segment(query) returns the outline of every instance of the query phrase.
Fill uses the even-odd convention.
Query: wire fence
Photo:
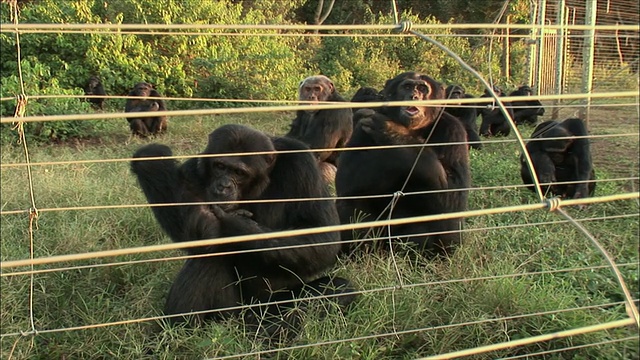
[[[20,150],[5,143],[0,165],[3,197],[0,218],[2,225],[2,334],[2,358],[114,356],[120,358],[216,358],[259,358],[275,356],[300,358],[425,358],[498,357],[508,359],[565,356],[613,345],[621,357],[638,357],[638,206],[638,145],[640,110],[638,88],[625,89],[609,85],[628,73],[614,73],[598,83],[603,87],[588,93],[554,83],[547,94],[533,96],[562,119],[584,108],[583,99],[593,100],[590,126],[595,166],[600,175],[594,181],[603,194],[583,199],[546,199],[537,183],[537,197],[525,196],[525,186],[512,174],[499,177],[500,171],[513,171],[518,155],[523,154],[531,132],[510,122],[514,135],[505,139],[484,139],[485,150],[471,153],[474,181],[470,191],[469,211],[394,219],[167,244],[151,217],[146,203],[131,179],[123,179],[133,158],[122,155],[146,142],[128,139],[119,153],[105,148],[77,151],[31,145],[22,130],[24,124],[56,121],[125,120],[132,113],[114,112],[44,116],[22,116],[29,99],[74,97],[67,95],[22,94],[0,100],[16,102],[16,117],[1,117],[0,123],[14,125],[1,131],[18,131]],[[370,228],[463,217],[467,224],[461,231],[468,240],[448,262],[428,261],[394,253],[354,260],[340,259],[335,272],[358,279],[360,300],[349,313],[309,322],[297,342],[271,347],[243,339],[232,343],[234,323],[193,332],[167,327],[159,307],[179,262],[190,258],[232,256],[271,250],[263,249],[229,251],[203,255],[176,255],[175,250],[299,235]],[[622,36],[638,43],[639,26],[625,17],[624,1],[617,3],[614,20],[585,25],[575,21],[562,24],[414,24],[368,25],[364,26],[132,24],[19,24],[3,24],[1,32],[15,34],[20,58],[20,33],[80,33],[209,36],[240,35],[229,31],[274,30],[279,34],[250,33],[254,36],[413,36],[438,44],[436,38],[419,33],[423,29],[518,29],[536,33],[551,29],[562,30],[571,53],[585,31],[595,31],[606,42],[594,59],[597,65],[616,60],[625,72],[634,64],[620,48]],[[165,111],[152,114],[170,116],[177,123],[214,116],[236,116],[240,114],[273,114],[304,109],[329,109],[390,106],[391,102],[304,105],[296,101],[233,99],[182,98],[166,97],[167,101],[257,102],[268,106]],[[504,102],[517,99],[493,95],[493,99],[471,99],[466,103],[495,102],[506,113]],[[362,35],[352,32],[401,29],[402,34]],[[458,58],[491,93],[487,79]],[[181,160],[204,156],[190,151],[170,158]],[[263,200],[267,202],[328,200],[327,198]],[[424,101],[429,107],[466,101]],[[371,237],[353,242],[387,241],[387,237]],[[567,1],[574,20],[581,9]],[[345,32],[340,34],[308,34],[309,30]],[[150,331],[137,326],[160,324],[161,330]],[[569,289],[567,295],[544,293],[545,284],[551,292]],[[557,7],[547,5],[548,16],[557,17]],[[368,196],[393,199],[396,193]],[[482,163],[502,158],[505,162],[493,165]],[[361,147],[337,151],[375,150]],[[566,54],[560,66],[570,67]],[[242,305],[232,309],[249,309],[253,305]],[[106,96],[109,100],[127,98],[122,96]],[[379,306],[389,310],[375,315]],[[242,153],[224,156],[257,155]],[[180,206],[173,203],[153,206]]]

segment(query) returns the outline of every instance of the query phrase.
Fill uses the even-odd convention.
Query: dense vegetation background
[[[82,87],[91,75],[99,75],[109,95],[126,95],[134,84],[141,81],[151,82],[166,97],[195,98],[278,100],[294,99],[298,82],[307,75],[322,73],[332,78],[341,93],[349,96],[361,86],[383,87],[384,81],[407,69],[428,73],[444,82],[465,84],[470,90],[480,89],[479,84],[450,57],[426,42],[412,37],[364,36],[381,32],[365,31],[354,32],[352,37],[313,36],[286,36],[297,32],[256,30],[203,30],[189,36],[183,32],[156,34],[152,31],[143,31],[133,34],[82,31],[78,33],[23,33],[20,37],[20,55],[26,95],[82,95]],[[322,6],[317,0],[267,1],[137,0],[100,1],[92,0],[64,1],[19,1],[19,23],[152,24],[394,24],[391,1],[356,0],[336,1],[331,8],[328,1]],[[518,37],[513,38],[508,55],[514,60],[509,74],[501,75],[503,56],[489,56],[490,45],[494,54],[500,54],[502,43],[483,36],[452,36],[452,31],[438,29],[436,38],[461,56],[482,73],[492,73],[503,86],[524,82],[525,45]],[[430,1],[397,1],[401,17],[420,24],[453,21],[461,22],[492,23],[501,12],[503,1],[463,1],[434,0]],[[20,93],[15,33],[0,33],[1,97],[10,97]],[[98,124],[86,122],[48,123],[26,127],[30,136],[41,139],[90,136]],[[57,99],[47,98],[29,102],[26,115],[50,115],[88,112],[88,105],[71,98]],[[529,0],[512,1],[503,17],[511,22],[525,22],[529,15]],[[169,109],[232,106],[239,104],[224,102],[170,101]],[[3,2],[0,15],[2,23],[13,22],[10,6]],[[15,101],[4,101],[0,110],[3,116],[13,115]],[[112,109],[122,109],[124,100],[109,100]],[[256,33],[270,33],[272,36],[255,36]],[[386,30],[382,35],[394,33]]]

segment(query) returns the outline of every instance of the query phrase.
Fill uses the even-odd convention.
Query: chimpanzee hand
[[[259,224],[252,219],[253,215],[250,211],[243,209],[235,209],[227,212],[217,205],[211,205],[210,209],[220,222],[222,235],[227,237],[226,233],[232,233],[236,235],[256,233],[262,233],[263,231]]]

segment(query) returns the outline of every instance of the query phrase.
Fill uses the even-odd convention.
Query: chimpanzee
[[[292,122],[290,130],[285,136],[300,140],[308,145],[312,149],[330,149],[326,151],[314,153],[318,160],[326,183],[332,183],[335,177],[336,162],[339,152],[331,149],[343,148],[353,132],[352,115],[352,110],[348,108],[342,109],[308,110],[299,110],[296,117]],[[309,101],[315,104],[326,101],[341,102],[347,101],[337,92],[333,83],[328,77],[321,75],[307,77],[299,83],[298,100],[303,101]]]
[[[483,108],[480,113],[482,120],[479,132],[481,136],[508,136],[510,132],[511,128],[508,121],[494,100],[494,103],[482,103]],[[504,106],[512,119],[514,115],[509,102],[503,102]],[[501,88],[494,85],[493,90],[497,96],[503,96],[504,94]],[[491,97],[488,90],[485,91],[481,98]]]
[[[445,111],[450,114],[458,118],[462,123],[467,133],[467,138],[470,147],[478,150],[482,149],[482,146],[478,131],[476,120],[478,116],[476,106],[478,105],[467,103],[469,104],[462,104],[446,106]],[[451,85],[446,88],[446,95],[447,99],[464,99],[475,98],[471,95],[466,93],[464,88],[459,85]]]
[[[570,118],[560,122],[551,120],[540,123],[534,130],[526,147],[540,183],[543,184],[572,182],[567,184],[559,184],[543,185],[542,188],[545,193],[549,192],[562,197],[573,198],[582,198],[591,196],[595,193],[596,182],[586,182],[595,179],[595,172],[592,165],[589,140],[585,137],[588,133],[585,123],[580,118]],[[523,154],[520,159],[521,163],[521,176],[524,184],[533,184],[533,180]],[[534,192],[534,186],[528,187]]]
[[[336,178],[337,204],[340,220],[344,224],[360,220],[372,221],[378,218],[399,218],[464,211],[467,207],[468,191],[470,184],[470,176],[467,135],[463,125],[457,118],[443,111],[442,107],[417,104],[414,106],[403,106],[385,107],[356,112],[357,125],[347,147],[361,147],[424,144],[419,146],[347,151],[340,156]],[[415,245],[427,255],[444,255],[450,253],[461,241],[462,218],[451,219],[391,226],[390,237]],[[382,92],[384,101],[419,101],[445,98],[445,88],[429,76],[414,72],[405,72],[387,81]],[[344,241],[358,238],[352,231],[346,231],[341,234]],[[394,207],[388,208],[393,193],[400,195]],[[342,250],[349,252],[352,248],[346,243]],[[429,144],[454,143],[434,146]]]
[[[164,157],[173,155],[171,149],[165,145],[151,144],[136,150],[131,166],[159,224],[174,242],[178,242],[336,225],[339,221],[335,206],[329,195],[316,160],[310,152],[294,152],[307,149],[306,145],[294,139],[283,137],[270,138],[263,133],[243,125],[224,125],[211,133],[203,155],[213,154],[222,156],[191,158],[180,165],[173,159],[139,161],[149,157]],[[292,300],[310,293],[314,295],[343,295],[336,298],[338,304],[346,306],[354,297],[348,280],[321,275],[335,264],[341,245],[337,231],[286,237],[274,237],[267,240],[231,243],[184,249],[188,254],[209,254],[236,252],[232,254],[187,259],[174,282],[166,301],[165,314],[174,315],[195,311],[218,310],[213,312],[196,314],[193,320],[196,324],[209,319],[220,319],[240,314],[239,310],[226,308],[242,305],[281,300],[289,303],[269,307],[261,310],[271,317],[278,318],[281,310],[293,308]],[[284,323],[293,319],[272,319],[261,324],[259,319],[251,314],[244,314],[247,325],[264,327],[265,333],[274,334],[287,329]],[[171,206],[153,206],[153,204],[172,204],[193,202],[226,202],[221,204],[202,204]],[[298,198],[327,198],[317,201],[296,201]],[[237,153],[256,153],[262,154],[241,156]],[[185,317],[176,317],[173,321],[185,321]]]
[[[538,120],[538,116],[544,116],[545,110],[540,101],[533,99],[525,100],[511,101],[511,105],[514,115],[514,122],[518,125],[526,123],[532,124],[536,124]],[[524,97],[528,96],[532,96],[533,92],[531,88],[527,85],[523,85],[509,94],[509,96],[520,96]]]
[[[140,82],[135,85],[133,89],[129,92],[128,96],[135,96],[141,98],[134,98],[127,99],[125,106],[125,112],[143,112],[166,111],[165,101],[159,98],[163,96],[150,84],[145,82]],[[131,117],[127,118],[132,134],[142,137],[158,134],[167,130],[167,116],[156,116],[154,117],[139,117],[141,118]]]
[[[382,101],[382,96],[378,90],[374,88],[370,87],[360,87],[354,95],[350,101],[351,102],[377,102]]]
[[[84,91],[85,95],[105,96],[107,95],[101,82],[100,78],[96,76],[91,76],[84,87]],[[100,109],[104,109],[105,98],[86,98],[85,100],[91,103],[92,106]]]

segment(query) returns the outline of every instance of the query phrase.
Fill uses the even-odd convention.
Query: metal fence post
[[[585,36],[583,44],[582,55],[583,72],[582,73],[582,94],[589,94],[592,92],[593,84],[593,71],[594,59],[595,37],[595,28],[597,13],[597,0],[587,0],[585,10],[585,25],[590,26],[590,28],[585,31]],[[589,122],[589,116],[591,100],[588,96],[583,99],[583,106],[580,111],[580,116],[588,126]]]

